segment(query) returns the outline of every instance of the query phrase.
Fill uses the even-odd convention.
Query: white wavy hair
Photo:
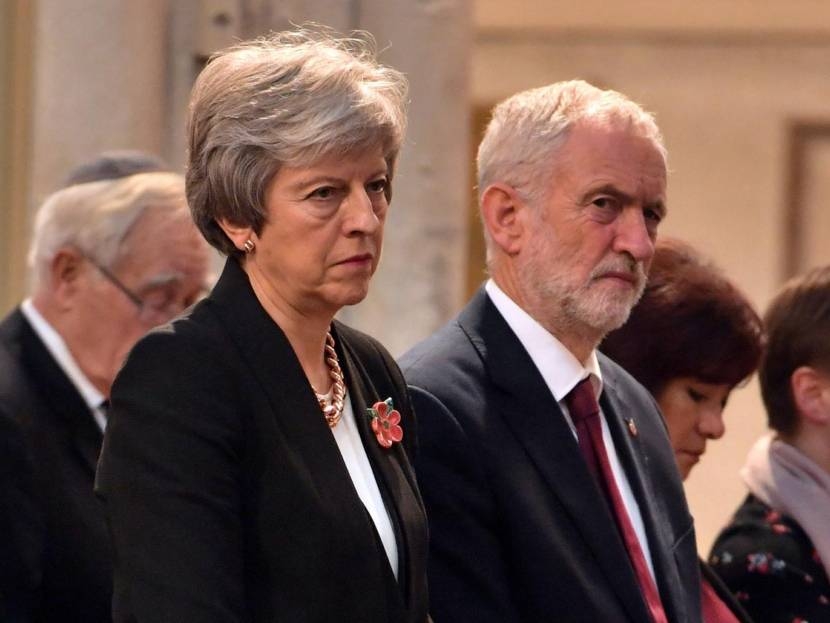
[[[542,198],[555,165],[557,152],[565,142],[571,128],[580,121],[591,121],[629,128],[653,142],[665,160],[667,155],[662,136],[653,115],[622,94],[612,90],[602,90],[582,80],[571,80],[520,92],[497,105],[479,147],[477,158],[479,197],[491,183],[503,182],[518,190],[526,200],[537,204]]]
[[[119,259],[133,251],[124,241],[134,225],[149,209],[166,211],[172,219],[190,219],[185,197],[183,176],[174,173],[153,172],[137,174],[119,179],[78,184],[64,188],[50,195],[41,206],[36,216],[28,257],[32,291],[47,283],[51,262],[60,249],[71,247],[77,248],[104,266],[112,268]]]

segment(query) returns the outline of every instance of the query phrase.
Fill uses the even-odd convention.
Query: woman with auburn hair
[[[763,344],[761,320],[745,296],[710,263],[700,256],[690,245],[675,239],[662,239],[657,243],[645,292],[625,325],[608,335],[600,347],[602,351],[620,364],[651,392],[662,411],[681,476],[685,480],[704,453],[708,441],[720,439],[724,434],[723,410],[732,390],[755,371],[761,356]],[[749,617],[713,572],[701,560],[704,623],[750,621]]]
[[[204,237],[229,259],[212,293],[185,315],[145,337],[131,353],[112,390],[111,418],[98,473],[98,491],[104,499],[113,537],[115,565],[114,618],[115,622],[279,622],[423,623],[427,619],[425,515],[411,465],[416,430],[404,380],[390,355],[377,341],[334,320],[339,309],[363,301],[379,261],[395,166],[405,130],[406,79],[398,71],[379,65],[368,38],[340,39],[320,29],[301,29],[238,45],[214,55],[197,79],[190,102],[187,194],[191,212]]]

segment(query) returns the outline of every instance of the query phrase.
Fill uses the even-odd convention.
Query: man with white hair
[[[209,262],[207,247],[193,224],[186,203],[182,176],[172,173],[154,172],[69,186],[48,197],[37,214],[29,258],[33,284],[28,298],[0,323],[0,449],[6,450],[0,462],[0,568],[0,619],[14,621],[105,623],[111,621],[112,569],[108,536],[100,503],[93,495],[95,469],[105,427],[110,386],[129,349],[148,329],[168,321],[198,299],[205,288]]]
[[[488,280],[458,317],[404,356],[401,363],[419,420],[419,454],[415,466],[430,526],[429,590],[435,623],[590,622],[700,622],[700,597],[694,531],[663,422],[648,391],[595,349],[606,333],[622,325],[643,290],[658,227],[666,212],[666,155],[655,119],[623,95],[574,80],[520,93],[497,106],[478,152],[479,200],[487,247]]]

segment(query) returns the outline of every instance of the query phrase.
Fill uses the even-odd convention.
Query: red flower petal
[[[390,427],[388,432],[388,436],[395,442],[400,442],[403,437],[403,431],[401,427],[395,424]]]
[[[388,406],[384,401],[380,401],[373,404],[373,408],[376,412],[378,417],[382,418],[386,418],[386,413]]]

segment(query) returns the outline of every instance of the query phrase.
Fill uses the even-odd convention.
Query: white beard
[[[643,264],[626,255],[609,255],[594,269],[586,282],[577,283],[570,269],[572,259],[552,248],[556,241],[537,233],[532,244],[527,250],[528,254],[519,275],[525,293],[534,293],[527,299],[534,299],[538,308],[532,314],[546,326],[556,327],[561,331],[575,330],[584,333],[595,334],[597,342],[609,332],[623,325],[628,318],[632,309],[643,293],[646,283],[646,276]],[[636,282],[627,293],[621,294],[618,288],[597,280],[598,276],[610,271],[627,272],[634,276]]]

